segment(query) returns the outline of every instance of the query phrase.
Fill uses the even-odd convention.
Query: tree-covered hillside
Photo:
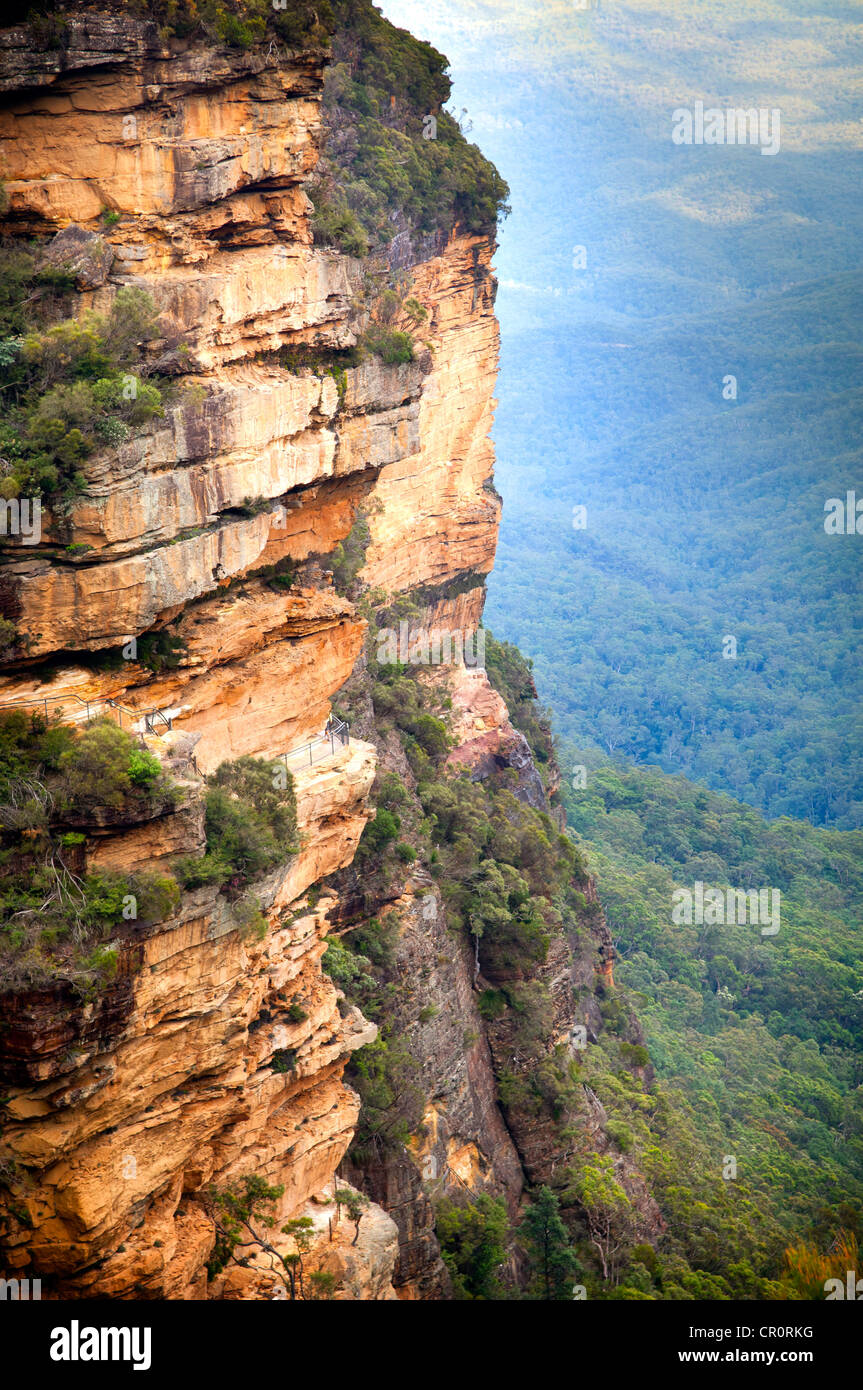
[[[393,237],[400,231],[448,235],[456,225],[463,231],[493,233],[499,216],[505,211],[508,188],[492,164],[465,136],[454,117],[443,108],[452,90],[445,57],[429,44],[388,23],[370,0],[332,0],[335,23],[331,62],[326,78],[323,109],[328,138],[311,192],[315,203],[315,237],[357,256],[388,250],[391,256]]]
[[[638,1098],[609,1061],[597,1056],[595,1090],[612,1115],[620,1118],[622,1145],[640,1156],[669,1225],[668,1240],[705,1277],[699,1297],[747,1296],[736,1284],[744,1264],[757,1276],[780,1281],[772,1296],[807,1296],[806,1255],[826,1259],[842,1233],[860,1238],[863,1191],[863,834],[830,831],[786,819],[769,822],[751,808],[659,771],[610,761],[595,750],[566,752],[563,790],[570,826],[595,873],[618,954],[615,973],[624,998],[637,1009],[657,1078],[651,1095]],[[699,882],[719,888],[771,888],[782,893],[779,933],[763,937],[757,925],[674,925],[672,893]]]
[[[583,402],[570,419],[537,419],[532,426],[531,452],[517,486],[516,519],[503,536],[490,611],[505,611],[507,631],[536,658],[537,679],[563,733],[726,789],[773,815],[787,814],[848,828],[863,820],[861,717],[858,661],[860,536],[825,533],[825,502],[858,486],[861,409],[861,277],[850,272],[697,320],[629,331],[618,348],[596,325],[576,325],[553,345],[542,332],[527,332],[522,344],[541,378],[562,373]],[[513,383],[509,409],[527,415],[531,386]],[[733,374],[736,398],[723,399],[723,380]],[[575,530],[575,506],[586,507],[585,526]]]

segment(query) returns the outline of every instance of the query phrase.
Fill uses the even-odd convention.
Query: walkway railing
[[[350,740],[349,723],[332,718],[323,734],[303,745],[277,757],[274,761],[282,761],[287,770],[297,770],[301,767],[310,766],[324,758],[335,753],[337,746],[348,746]]]
[[[106,714],[115,718],[122,729],[124,714],[132,727],[139,726],[139,731],[159,733],[159,727],[172,728],[172,718],[166,712],[156,709],[150,711],[134,710],[111,698],[89,700],[70,693],[60,696],[49,696],[31,700],[0,702],[0,715],[19,709],[44,712],[46,720],[50,717],[52,705],[55,713],[62,713],[71,705],[79,710],[77,719],[73,710],[70,717],[65,717],[62,722],[68,723],[87,722]]]
[[[123,715],[127,718],[133,731],[158,734],[173,727],[173,717],[170,712],[157,709],[146,711],[132,709],[111,698],[89,700],[72,694],[25,701],[0,702],[0,715],[19,709],[44,712],[46,720],[50,717],[49,704],[54,704],[57,712],[63,714],[71,704],[80,708],[78,719],[65,717],[62,722],[68,723],[87,722],[105,714],[116,716],[119,726],[123,728]],[[331,716],[324,733],[309,742],[276,757],[273,761],[282,761],[288,770],[309,766],[335,753],[337,746],[348,746],[350,741],[349,723]]]

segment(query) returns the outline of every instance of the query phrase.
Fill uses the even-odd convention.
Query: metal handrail
[[[74,702],[85,707],[87,712],[86,717],[90,719],[91,702],[75,695],[70,694],[64,696],[44,697],[33,700],[12,701],[4,704],[0,702],[0,714],[20,708],[25,709],[35,707],[44,707],[46,720],[49,716],[48,705],[49,700],[53,701]]]
[[[289,758],[295,758],[299,755],[308,753],[308,765],[311,766],[316,761],[315,754],[316,748],[329,745],[330,755],[334,754],[337,741],[341,746],[348,746],[350,741],[350,731],[348,722],[331,717],[323,734],[305,744],[278,756],[276,761],[283,761],[287,771]],[[319,756],[328,756],[325,752]]]
[[[156,733],[155,725],[160,721],[170,730],[173,726],[172,718],[156,708],[150,711],[136,710],[122,704],[118,700],[108,697],[103,700],[88,700],[68,692],[64,695],[43,697],[32,700],[21,700],[4,703],[0,700],[0,715],[16,709],[30,709],[39,708],[44,709],[46,721],[49,717],[49,701],[56,704],[61,714],[64,706],[74,703],[82,707],[86,712],[84,716],[87,722],[108,710],[117,712],[118,724],[122,729],[122,717],[125,713],[132,722],[143,722],[144,731]],[[62,722],[77,722],[68,720]]]
[[[61,714],[64,705],[74,702],[86,711],[85,717],[88,722],[106,709],[117,712],[119,725],[122,729],[122,716],[124,712],[132,721],[143,722],[144,732],[157,733],[156,726],[161,722],[167,730],[173,729],[173,717],[158,709],[148,711],[134,710],[109,697],[105,697],[104,701],[90,701],[73,694],[62,696],[46,697],[29,701],[15,701],[0,705],[0,714],[19,708],[44,707],[46,721],[49,716],[48,701],[58,701]],[[327,756],[326,751],[316,757],[316,749],[329,747],[329,755],[334,755],[337,743],[344,747],[350,744],[350,727],[348,722],[331,717],[324,732],[309,742],[276,756],[275,761],[282,761],[288,771],[288,759],[295,759],[301,755],[308,755],[308,765],[312,766],[322,756]]]
[[[173,717],[167,715],[163,710],[155,709],[144,714],[144,721],[146,732],[157,733],[156,726],[160,720],[168,730],[172,730],[173,726]]]

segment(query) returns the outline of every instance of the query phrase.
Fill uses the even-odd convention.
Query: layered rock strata
[[[285,367],[280,352],[310,346],[323,355],[354,347],[364,324],[361,263],[313,243],[305,183],[318,158],[324,53],[164,44],[153,24],[86,6],[68,17],[62,52],[40,47],[26,25],[0,33],[0,137],[3,141],[8,232],[38,242],[45,262],[74,270],[78,313],[107,311],[121,287],[143,289],[158,308],[161,337],[146,345],[151,368],[173,380],[161,418],[85,461],[85,492],[44,515],[40,543],[24,548],[5,536],[0,609],[21,635],[0,679],[0,709],[30,708],[80,723],[105,711],[145,737],[183,791],[170,814],[87,833],[87,869],[170,868],[178,855],[201,854],[204,844],[202,775],[243,754],[275,759],[318,735],[361,652],[367,622],[334,587],[326,563],[364,511],[371,529],[363,580],[389,601],[412,587],[460,584],[462,597],[436,596],[439,617],[476,627],[499,522],[488,433],[497,344],[488,240],[455,234],[410,270],[428,319],[414,362],[393,367],[370,355],[338,375]],[[356,740],[295,773],[300,853],[254,888],[268,924],[262,941],[243,933],[226,898],[212,888],[183,893],[177,912],[156,927],[117,927],[118,974],[100,997],[84,1005],[70,986],[45,987],[7,997],[0,1047],[7,1099],[3,1110],[4,1262],[10,1272],[39,1272],[54,1295],[182,1298],[279,1296],[237,1270],[207,1281],[214,1232],[201,1199],[206,1189],[252,1172],[283,1188],[279,1216],[313,1215],[312,1265],[335,1274],[336,1297],[391,1298],[396,1228],[378,1207],[365,1213],[355,1245],[332,1215],[332,1178],[354,1131],[358,1100],[341,1079],[347,1055],[375,1034],[320,970],[325,936],[338,901],[314,887],[351,859],[366,819],[376,751]],[[182,645],[180,660],[156,674],[136,658],[140,638],[166,625]],[[290,588],[270,581],[288,565]]]

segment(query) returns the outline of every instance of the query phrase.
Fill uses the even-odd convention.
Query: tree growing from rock
[[[576,1178],[572,1192],[585,1212],[590,1241],[598,1252],[604,1281],[615,1278],[615,1256],[634,1238],[637,1224],[636,1215],[625,1191],[614,1175],[613,1162],[607,1154],[587,1164]]]
[[[355,1233],[351,1245],[357,1245],[360,1223],[365,1210],[368,1205],[368,1198],[351,1188],[338,1188],[335,1193],[335,1199],[337,1206],[337,1221],[341,1216],[341,1206],[345,1207],[348,1217],[355,1225]]]
[[[280,1233],[293,1239],[294,1251],[287,1252],[277,1249],[266,1233],[275,1229],[277,1222],[272,1210],[284,1191],[283,1186],[270,1186],[258,1175],[250,1175],[222,1189],[210,1187],[206,1200],[206,1207],[215,1225],[216,1240],[207,1269],[211,1279],[231,1262],[247,1268],[252,1254],[269,1256],[271,1269],[284,1280],[282,1287],[290,1301],[333,1296],[332,1279],[318,1277],[315,1271],[306,1283],[303,1257],[309,1252],[314,1223],[310,1217],[295,1217],[279,1227]]]

